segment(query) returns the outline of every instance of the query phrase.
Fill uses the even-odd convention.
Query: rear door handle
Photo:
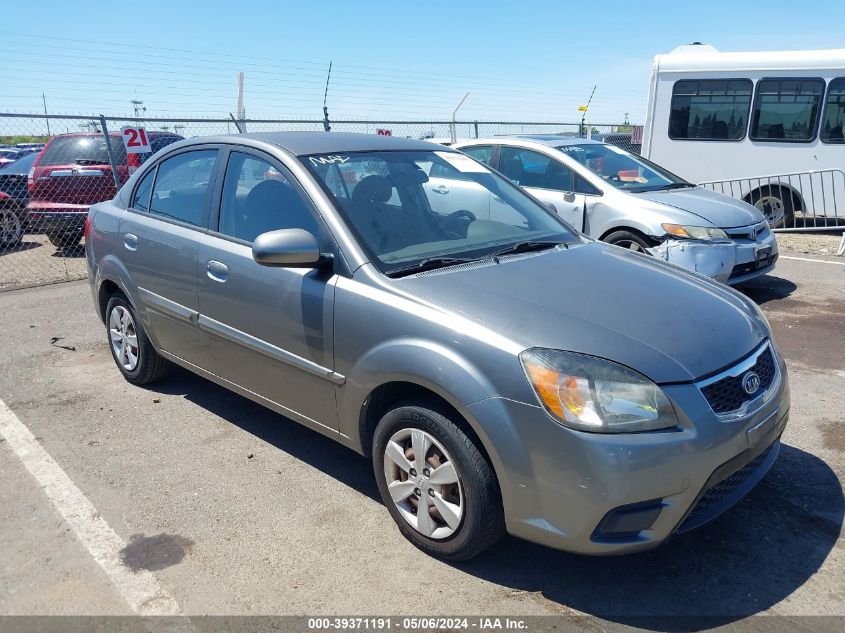
[[[214,281],[221,283],[226,283],[228,276],[228,267],[221,262],[214,260],[209,260],[207,263],[207,276]]]
[[[438,185],[440,186],[432,187],[432,191],[435,193],[439,194],[444,195],[449,193],[449,188],[444,185]]]
[[[125,248],[131,251],[137,251],[139,241],[137,236],[131,233],[127,233],[124,237],[124,244]]]

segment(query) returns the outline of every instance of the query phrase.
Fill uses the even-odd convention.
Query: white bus
[[[642,155],[691,181],[743,199],[761,208],[775,227],[826,228],[845,224],[845,49],[808,51],[723,53],[708,45],[692,44],[655,57],[650,84],[647,116],[643,136]]]

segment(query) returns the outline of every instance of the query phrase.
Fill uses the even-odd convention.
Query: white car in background
[[[548,135],[501,137],[458,142],[454,147],[499,171],[545,204],[575,228],[594,238],[632,250],[650,254],[730,284],[738,284],[773,270],[778,255],[776,241],[762,213],[752,205],[689,183],[645,159],[615,146],[586,139]],[[480,208],[476,198],[485,194],[475,182],[444,179],[435,169],[425,187],[444,199],[444,208],[456,209],[454,197],[466,198],[462,208]],[[483,206],[491,220],[508,210],[489,195]]]

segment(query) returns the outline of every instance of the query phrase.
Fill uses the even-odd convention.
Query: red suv
[[[81,240],[88,209],[92,204],[111,199],[117,194],[104,135],[100,133],[77,133],[56,136],[50,139],[39,155],[30,171],[28,180],[29,200],[27,207],[29,233],[45,233],[51,243],[59,248],[76,246]],[[108,135],[118,172],[121,185],[151,154],[127,154],[119,134],[113,133]],[[151,131],[147,133],[152,152],[183,138],[172,133]]]

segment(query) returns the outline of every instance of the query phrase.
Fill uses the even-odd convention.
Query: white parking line
[[[176,601],[158,582],[149,571],[132,572],[120,560],[120,552],[126,544],[101,516],[97,510],[6,404],[0,399],[0,433],[6,440],[13,451],[32,475],[91,555],[106,573],[119,594],[135,612],[141,615],[177,615],[180,610]]]
[[[824,260],[811,258],[788,256],[780,255],[779,259],[784,259],[789,260],[811,262],[831,264],[845,267],[845,261],[841,262],[837,262],[828,260]]]

